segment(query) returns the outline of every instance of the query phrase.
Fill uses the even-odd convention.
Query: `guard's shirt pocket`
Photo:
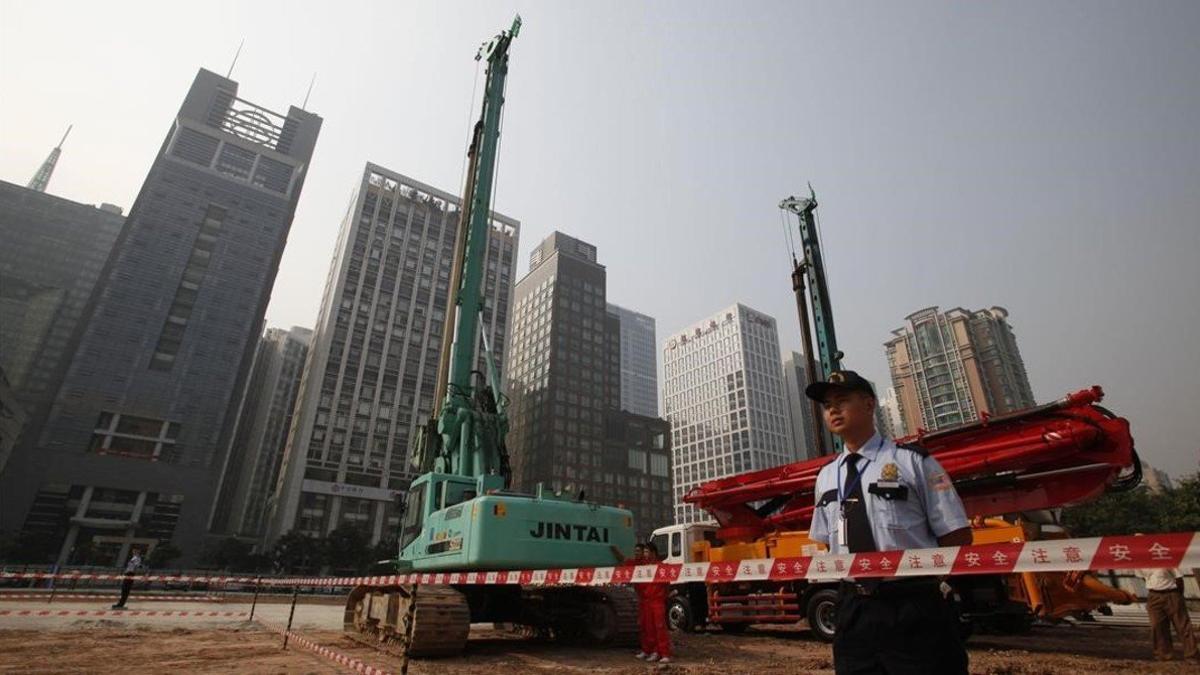
[[[901,481],[881,481],[869,484],[868,491],[874,498],[875,512],[882,517],[883,524],[888,530],[905,531],[924,527],[924,517],[914,490]]]
[[[838,518],[840,518],[840,505],[838,499],[838,493],[836,489],[826,491],[822,494],[816,505],[816,509],[823,509],[826,516],[826,522],[829,528],[831,539],[836,536]]]

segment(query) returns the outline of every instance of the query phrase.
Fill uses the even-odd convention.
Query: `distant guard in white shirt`
[[[1185,659],[1195,661],[1200,659],[1197,643],[1187,610],[1183,590],[1184,579],[1175,570],[1165,569],[1140,569],[1137,574],[1145,580],[1148,593],[1146,606],[1149,617],[1155,658],[1159,660],[1169,660],[1173,659],[1172,625],[1183,646]]]

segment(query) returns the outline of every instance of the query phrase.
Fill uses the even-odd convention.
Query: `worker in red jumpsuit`
[[[639,659],[644,659],[654,653],[656,647],[647,617],[647,604],[645,594],[648,584],[632,584],[638,600],[639,616],[638,614],[639,642],[640,651],[635,656]],[[634,554],[632,558],[627,558],[619,548],[614,545],[609,547],[620,564],[638,565],[648,563],[646,544],[639,543],[634,546]]]
[[[666,606],[669,584],[655,581],[649,583],[635,584],[639,594],[639,624],[641,639],[641,651],[636,657],[652,662],[671,663],[671,648],[669,630],[667,623]],[[644,545],[644,557],[642,564],[660,563],[662,558],[653,542],[649,542]]]

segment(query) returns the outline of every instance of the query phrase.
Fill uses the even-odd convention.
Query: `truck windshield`
[[[399,547],[401,551],[410,544],[419,534],[422,528],[423,520],[424,494],[428,485],[423,484],[411,489],[407,496],[401,527]]]
[[[653,535],[651,541],[661,556],[667,557],[669,553],[668,546],[668,534],[661,533]]]

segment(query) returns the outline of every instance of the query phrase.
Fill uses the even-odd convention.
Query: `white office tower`
[[[672,433],[675,521],[682,524],[711,520],[706,513],[683,501],[683,495],[702,482],[738,473],[772,467],[799,459],[793,440],[788,403],[784,387],[776,319],[739,303],[668,337],[664,348],[664,416],[671,422]]]

